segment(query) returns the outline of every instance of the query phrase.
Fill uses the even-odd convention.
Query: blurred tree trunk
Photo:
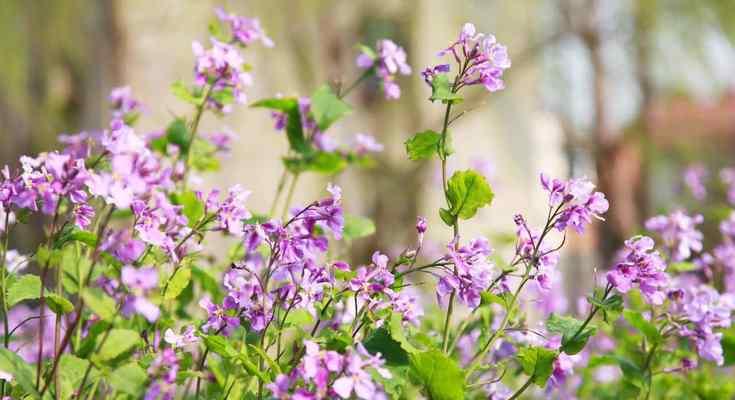
[[[9,72],[0,76],[0,134],[3,144],[0,149],[0,165],[7,164],[16,169],[19,155],[30,155],[55,148],[55,138],[59,133],[102,128],[107,120],[105,99],[110,87],[120,82],[123,51],[122,35],[119,26],[115,1],[73,0],[61,2],[49,1],[4,0],[0,10],[0,33],[4,39],[1,49]],[[12,239],[24,250],[29,249],[41,233],[41,221],[35,221],[35,226],[20,227]]]

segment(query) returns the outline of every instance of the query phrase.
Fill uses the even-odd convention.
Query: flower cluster
[[[173,349],[168,348],[163,350],[159,353],[151,364],[147,371],[153,382],[148,388],[145,394],[144,400],[174,400],[177,390],[177,385],[176,381],[179,369],[179,361],[177,355]]]
[[[407,56],[405,50],[389,39],[382,39],[377,42],[376,47],[374,51],[367,47],[363,47],[361,52],[356,59],[356,63],[358,67],[365,69],[373,70],[375,74],[381,81],[382,88],[385,95],[386,99],[400,99],[401,91],[396,81],[396,74],[411,75],[411,68],[407,63]]]
[[[374,371],[387,380],[391,377],[391,373],[383,367],[384,361],[379,354],[372,355],[359,343],[345,354],[323,349],[316,343],[311,341],[304,341],[305,353],[300,364],[287,375],[283,374],[277,376],[275,382],[267,385],[276,399],[321,399],[338,398],[347,399],[353,396],[360,399],[383,399],[387,398],[375,381],[370,371]]]
[[[665,271],[666,265],[662,257],[654,248],[654,240],[645,236],[638,236],[625,241],[625,248],[619,256],[619,260],[607,275],[607,282],[621,293],[626,293],[637,285],[646,300],[651,304],[658,305],[662,304],[666,297],[665,290],[669,282],[669,278]]]
[[[575,178],[565,181],[549,178],[546,174],[541,174],[540,179],[543,189],[549,193],[549,205],[555,210],[554,215],[558,216],[554,225],[557,230],[564,231],[567,227],[571,227],[579,233],[583,233],[585,225],[589,224],[593,218],[602,219],[601,215],[608,210],[609,204],[603,193],[594,191],[595,187],[593,183],[584,178],[579,179]]]
[[[702,244],[703,234],[696,229],[696,225],[702,224],[703,220],[702,215],[690,216],[679,210],[667,216],[661,215],[653,217],[646,221],[646,229],[658,233],[669,252],[670,259],[675,262],[687,260],[695,253],[702,251],[703,246]]]
[[[474,25],[470,23],[466,23],[459,34],[459,38],[447,48],[439,52],[439,57],[451,53],[460,70],[454,84],[458,87],[473,85],[483,85],[488,91],[493,92],[504,89],[505,85],[502,79],[504,71],[512,65],[505,46],[497,42],[493,35],[478,33]],[[422,75],[427,83],[431,83],[437,74],[449,72],[450,68],[448,64],[443,64],[423,70]]]
[[[460,246],[457,238],[447,246],[448,252],[443,259],[452,265],[446,266],[439,280],[437,287],[437,296],[440,303],[444,304],[447,296],[454,292],[462,303],[473,308],[478,306],[480,302],[480,293],[490,286],[493,265],[488,259],[492,251],[486,239],[480,238],[471,241],[465,246]]]

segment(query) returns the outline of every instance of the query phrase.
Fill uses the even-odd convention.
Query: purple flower
[[[464,86],[482,84],[490,93],[504,88],[502,77],[504,71],[510,67],[511,63],[507,53],[507,48],[497,42],[494,36],[476,32],[475,25],[466,22],[461,31],[458,40],[440,52],[439,56],[451,53],[458,65],[462,68],[456,82],[459,87]],[[427,83],[431,82],[437,73],[445,73],[448,68],[442,65],[427,69],[422,74]]]
[[[709,173],[705,166],[701,164],[694,164],[689,166],[684,170],[683,177],[684,183],[690,191],[695,199],[700,200],[705,199],[707,194],[706,183]]]
[[[262,28],[258,19],[241,16],[226,12],[222,7],[216,7],[215,12],[219,20],[229,25],[233,37],[231,41],[239,43],[245,46],[249,45],[259,40],[265,47],[273,47],[274,43],[265,33]]]
[[[225,336],[229,336],[235,328],[239,327],[239,318],[234,316],[228,315],[227,311],[231,308],[214,304],[209,298],[205,297],[200,300],[199,305],[207,311],[207,321],[201,328],[203,332],[207,333],[211,331]]]
[[[128,115],[135,114],[139,112],[141,108],[141,103],[133,97],[131,88],[128,86],[119,87],[113,88],[109,96],[109,100],[111,104],[112,111],[115,118],[122,118]]]
[[[408,75],[411,73],[411,69],[407,62],[407,56],[405,50],[389,39],[382,39],[377,42],[375,51],[365,48],[357,58],[356,61],[357,66],[364,69],[374,68],[376,76],[381,79],[383,91],[386,99],[396,99],[400,98],[401,91],[395,80],[396,74]]]
[[[174,350],[167,348],[160,352],[153,361],[147,371],[152,380],[150,385],[147,390],[144,399],[147,400],[174,400],[177,389],[176,379],[179,371],[179,361]]]
[[[730,168],[725,168],[720,171],[720,178],[723,183],[728,186],[727,193],[728,200],[731,205],[735,205],[735,166]]]
[[[135,267],[129,265],[122,267],[121,276],[122,283],[126,285],[130,291],[130,295],[126,297],[122,310],[125,315],[129,315],[135,313],[142,315],[151,323],[155,322],[160,315],[160,309],[154,304],[146,298],[146,294],[158,287],[158,272],[155,267],[143,268],[136,269]]]
[[[206,200],[205,212],[215,214],[217,222],[217,229],[227,232],[232,235],[240,237],[244,234],[244,221],[253,215],[245,208],[245,202],[252,192],[244,190],[240,185],[235,185],[229,189],[227,197],[222,202],[218,202],[217,198],[219,194],[219,190],[212,190]]]
[[[729,328],[732,322],[731,317],[732,312],[735,308],[735,299],[731,294],[721,295],[712,287],[705,285],[684,285],[682,289],[677,289],[682,294],[674,297],[671,306],[671,313],[678,316],[677,320],[683,321],[678,330],[679,335],[692,340],[699,355],[703,358],[714,362],[718,365],[722,365],[724,361],[723,351],[720,341],[723,334],[714,330],[720,328]]]
[[[364,155],[368,153],[375,153],[384,151],[384,146],[376,140],[374,136],[368,134],[360,133],[355,134],[353,141],[354,143],[354,150],[356,154],[360,155]]]
[[[173,349],[179,348],[186,347],[192,344],[199,342],[199,338],[196,335],[194,326],[189,325],[184,332],[180,334],[175,333],[171,328],[167,329],[164,333],[164,340],[171,345]]]
[[[589,224],[593,218],[602,220],[601,215],[608,210],[609,204],[603,193],[594,191],[595,187],[588,179],[584,178],[565,181],[549,178],[546,174],[541,174],[540,179],[543,189],[549,192],[549,205],[556,210],[556,218],[554,225],[557,230],[563,231],[570,226],[580,233],[584,231],[585,225]]]
[[[625,246],[620,258],[611,271],[607,272],[607,282],[621,293],[626,293],[637,284],[646,301],[650,304],[658,305],[662,304],[666,297],[665,289],[669,280],[668,276],[665,272],[666,264],[657,251],[653,250],[654,242],[651,238],[644,236],[637,236],[626,241]]]
[[[236,103],[244,105],[247,101],[247,97],[244,91],[245,86],[251,86],[253,77],[243,69],[244,60],[237,48],[232,45],[220,42],[215,39],[211,39],[212,48],[205,50],[201,43],[194,41],[191,47],[196,58],[195,69],[195,84],[199,86],[211,85],[211,94],[208,98],[207,107],[225,113],[231,112],[231,106],[218,100],[216,94],[230,91]]]
[[[703,222],[702,215],[689,216],[682,211],[676,211],[668,216],[661,215],[648,219],[645,224],[647,229],[657,233],[661,236],[664,245],[669,250],[671,260],[675,262],[682,261],[690,258],[693,253],[702,251],[703,234],[694,228]]]
[[[460,302],[472,308],[477,307],[480,303],[480,293],[489,287],[493,265],[487,258],[492,252],[486,239],[482,238],[474,239],[466,246],[459,246],[457,238],[448,245],[448,254],[443,258],[452,264],[454,268],[446,267],[442,271],[437,288],[437,296],[440,304],[444,303],[444,299],[454,290]]]

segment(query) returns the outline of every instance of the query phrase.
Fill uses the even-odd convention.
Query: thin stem
[[[8,308],[7,304],[6,277],[7,272],[6,267],[6,262],[9,243],[10,228],[9,223],[10,210],[6,210],[4,225],[5,232],[2,250],[2,256],[0,259],[0,300],[2,301],[2,305],[4,329],[4,338],[3,342],[6,349],[10,348],[9,347],[10,336],[9,331]],[[4,379],[0,387],[0,396],[4,397],[6,390],[6,382]]]
[[[448,353],[448,348],[449,340],[448,342],[449,332],[449,327],[450,325],[456,291],[454,289],[450,295],[446,317],[444,325],[442,345],[442,350],[444,353]]]
[[[532,383],[533,381],[533,376],[531,376],[511,397],[510,396],[508,400],[514,400],[518,398]]]
[[[40,378],[42,369],[43,349],[43,341],[45,324],[41,321],[38,332],[38,342],[36,388],[37,390],[40,385]],[[47,273],[49,268],[50,258],[48,258],[43,266],[40,279],[41,281],[39,297],[40,316],[42,320],[45,313],[45,282]],[[59,200],[56,205],[52,223],[47,239],[47,247],[50,251],[54,238],[59,216],[61,201]]]
[[[281,220],[285,220],[288,214],[288,212],[295,190],[299,175],[298,173],[294,173],[288,190],[286,199],[282,213]]]
[[[339,92],[338,98],[342,99],[345,97],[354,89],[368,77],[373,73],[374,69],[372,67],[368,69],[356,80],[348,88],[344,90],[340,90],[340,94]]]
[[[288,170],[284,169],[279,179],[275,196],[268,215],[271,217],[273,216],[276,210],[278,202],[279,201],[285,185],[286,181],[288,177]]]

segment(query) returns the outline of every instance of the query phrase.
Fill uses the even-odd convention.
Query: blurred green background
[[[427,215],[434,223],[433,238],[447,240],[435,211],[441,203],[436,176],[437,165],[408,163],[401,144],[415,132],[439,125],[442,109],[426,101],[430,93],[417,72],[438,60],[435,54],[455,39],[463,22],[470,21],[508,46],[513,65],[506,76],[506,91],[489,95],[477,88],[463,105],[468,112],[454,127],[457,154],[451,168],[482,167],[497,192],[495,204],[464,230],[466,236],[512,231],[512,213],[524,212],[534,224],[542,220],[546,205],[537,183],[540,170],[560,177],[589,175],[612,202],[606,221],[591,235],[570,238],[566,265],[575,272],[603,266],[624,238],[636,233],[650,214],[692,202],[683,195],[679,177],[684,166],[697,161],[716,169],[734,162],[735,140],[735,5],[732,0],[551,0],[547,1],[437,0],[309,0],[193,1],[1,0],[0,5],[0,49],[3,71],[0,75],[0,163],[14,163],[18,156],[55,148],[57,134],[104,128],[109,120],[106,97],[112,87],[128,83],[146,107],[139,129],[143,132],[161,129],[172,116],[190,111],[168,92],[171,82],[192,77],[191,40],[205,41],[213,7],[219,5],[239,14],[258,17],[277,46],[271,50],[256,46],[247,51],[247,60],[254,65],[255,83],[249,94],[251,100],[277,94],[309,94],[323,82],[352,81],[359,73],[354,64],[357,43],[373,44],[378,38],[389,37],[405,47],[415,74],[400,81],[404,94],[398,102],[387,102],[368,85],[348,99],[358,111],[337,128],[346,138],[359,131],[374,134],[387,146],[374,170],[349,172],[335,179],[344,186],[348,211],[374,218],[379,234],[359,242],[353,257],[362,259],[374,249],[394,250],[414,239],[411,227],[417,215]],[[207,187],[240,183],[254,191],[250,207],[267,211],[281,168],[278,157],[285,151],[285,139],[273,131],[268,113],[243,106],[222,120],[211,118],[203,122],[204,131],[228,127],[240,136],[232,156],[224,162],[222,172],[205,180]],[[313,177],[300,183],[296,199],[306,201],[322,191],[327,181]],[[26,249],[41,227],[30,228],[16,245]]]

